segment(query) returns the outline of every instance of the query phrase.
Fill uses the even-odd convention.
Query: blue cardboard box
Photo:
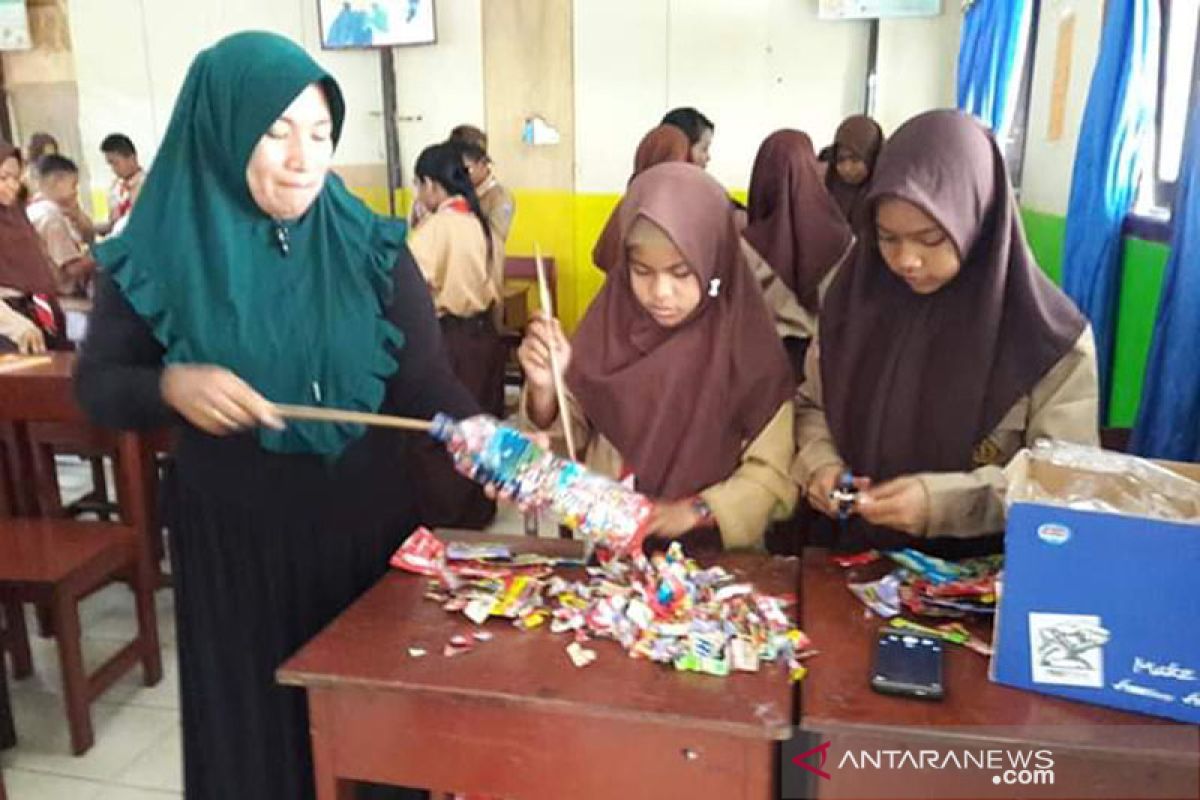
[[[1005,568],[996,624],[991,676],[995,682],[1070,699],[1200,724],[1200,520],[1174,521],[1066,508],[1046,503],[1016,501],[1010,506],[1007,520]],[[1200,465],[1163,465],[1190,478],[1200,479]],[[1061,467],[1032,464],[1052,471]]]

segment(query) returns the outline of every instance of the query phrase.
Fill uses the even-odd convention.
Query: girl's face
[[[913,292],[923,295],[934,294],[956,277],[961,268],[961,259],[955,245],[943,228],[923,211],[912,203],[896,198],[884,198],[876,207],[876,229],[879,250],[889,269],[906,282]]]
[[[700,282],[682,254],[662,229],[643,217],[638,217],[625,240],[631,288],[637,300],[652,318],[663,327],[672,328],[686,320],[699,305],[702,298]]]
[[[11,156],[0,163],[0,205],[7,207],[13,206],[17,201],[21,186],[21,168],[18,160],[15,156]]]
[[[478,189],[482,184],[486,182],[491,175],[490,163],[485,159],[472,159],[464,156],[464,165],[466,169],[473,186]]]
[[[861,159],[852,153],[839,148],[836,164],[837,174],[842,181],[851,185],[860,185],[868,178],[869,170],[866,163]]]
[[[431,178],[426,177],[417,179],[417,199],[428,211],[435,211],[449,196],[445,189],[438,183]]]

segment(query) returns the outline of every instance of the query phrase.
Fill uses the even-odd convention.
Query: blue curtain
[[[1021,65],[1027,43],[1032,12],[1032,0],[974,0],[965,11],[957,69],[957,101],[959,109],[981,118],[1001,141],[1006,136],[1015,111]]]
[[[1107,422],[1119,287],[1123,222],[1134,200],[1146,150],[1153,134],[1159,54],[1159,0],[1107,0],[1107,9],[1098,57],[1093,73],[1076,152],[1066,223],[1062,286],[1092,323],[1096,338],[1101,390],[1101,424]]]
[[[1183,461],[1200,461],[1200,107],[1193,105],[1172,214],[1173,233],[1170,253],[1144,383],[1143,393],[1133,440],[1134,451],[1146,456]]]

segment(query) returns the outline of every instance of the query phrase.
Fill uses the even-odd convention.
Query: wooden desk
[[[945,664],[946,699],[937,703],[876,694],[868,685],[876,635],[883,621],[867,610],[846,588],[847,576],[873,578],[835,567],[823,551],[808,551],[803,560],[801,586],[801,626],[820,650],[801,686],[801,725],[812,745],[832,741],[826,767],[830,780],[809,777],[811,797],[934,797],[920,782],[929,779],[929,771],[832,770],[847,751],[912,748],[1049,747],[1054,753],[1057,798],[1068,785],[1077,797],[1158,797],[1200,797],[1200,736],[1195,727],[1045,696],[992,683],[987,677],[988,659],[961,647],[948,646]],[[963,773],[958,796],[982,798],[1020,795],[991,793],[990,773]]]
[[[615,642],[593,641],[598,658],[591,666],[577,670],[564,652],[570,636],[549,634],[549,630],[519,631],[503,620],[485,625],[496,637],[467,654],[446,659],[440,652],[451,636],[474,628],[462,614],[452,614],[422,597],[428,580],[393,571],[278,670],[279,682],[307,689],[318,796],[319,800],[350,799],[354,780],[508,797],[582,800],[624,797],[760,799],[771,797],[776,775],[776,742],[791,736],[795,693],[782,666],[722,678],[686,673],[628,657]],[[771,594],[794,592],[798,563],[794,558],[728,557],[720,561]],[[513,549],[568,555],[580,553],[578,542],[463,534],[461,539],[510,542]],[[427,649],[427,656],[413,659],[407,650],[415,645]]]
[[[12,511],[19,516],[38,516],[46,512],[38,497],[32,469],[33,459],[28,434],[29,423],[62,423],[84,426],[92,425],[76,401],[73,374],[76,355],[70,352],[54,352],[48,363],[14,371],[0,372],[0,426],[7,424],[14,434],[6,439],[14,451],[11,479],[16,488]],[[118,458],[129,459],[139,480],[123,482],[119,470],[117,491],[123,514],[129,517],[128,522],[143,532],[147,556],[153,564],[159,548],[155,541],[158,533],[156,492],[157,478],[154,453],[166,440],[163,432],[113,432]]]

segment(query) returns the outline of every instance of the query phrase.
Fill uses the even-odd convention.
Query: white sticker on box
[[[1034,683],[1099,688],[1104,687],[1103,666],[1104,645],[1109,641],[1110,634],[1103,626],[1099,616],[1090,615],[1029,612],[1031,674]]]
[[[1044,542],[1054,545],[1062,545],[1067,543],[1071,537],[1071,530],[1068,526],[1056,523],[1046,523],[1039,526],[1037,530],[1038,537]]]

